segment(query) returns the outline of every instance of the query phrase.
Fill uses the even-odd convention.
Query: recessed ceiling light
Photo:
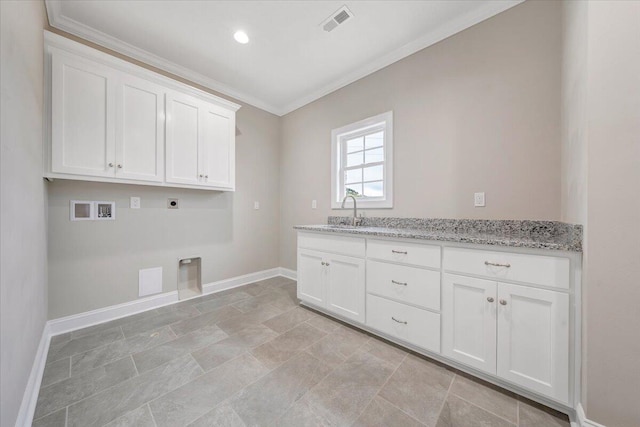
[[[246,44],[249,42],[249,38],[247,34],[243,31],[239,30],[241,31],[237,31],[234,35],[234,38],[237,42],[242,44]]]

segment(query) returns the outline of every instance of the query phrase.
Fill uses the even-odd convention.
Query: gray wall
[[[327,215],[343,212],[330,209],[330,133],[332,129],[389,110],[394,110],[394,208],[390,210],[370,210],[367,215],[467,218],[560,219],[560,116],[561,4],[557,2],[526,2],[515,7],[284,116],[281,156],[281,265],[296,269],[296,241],[292,225],[325,222]],[[476,190],[486,192],[487,207],[473,208],[473,194]],[[318,200],[318,209],[311,210],[312,199]]]
[[[176,290],[178,257],[202,256],[202,280],[204,284],[257,271],[278,267],[279,225],[279,117],[245,104],[237,113],[236,162],[236,192],[219,192],[59,180],[49,183],[49,318],[56,318],[138,299],[138,269],[163,266],[163,292]],[[75,199],[116,201],[116,221],[69,222],[69,201]],[[138,210],[129,209],[130,196],[141,196],[142,208]],[[180,199],[180,210],[166,209],[169,197]],[[253,201],[260,201],[260,210],[253,210]]]
[[[46,19],[43,2],[14,1],[1,1],[0,6],[0,99],[0,113],[1,167],[0,178],[1,227],[0,347],[1,407],[0,423],[2,427],[14,426],[47,316],[46,193],[42,179],[43,49],[42,29]]]
[[[586,193],[568,193],[566,214],[586,219],[587,259],[583,266],[587,275],[583,281],[586,294],[584,305],[586,364],[583,374],[585,389],[582,401],[589,419],[610,427],[640,425],[640,370],[637,363],[640,350],[640,335],[637,328],[640,323],[640,263],[640,186],[640,30],[640,2],[611,1],[607,2],[588,2],[570,15],[581,26],[586,26],[586,51],[578,54],[576,68],[584,64],[579,80],[582,87],[586,80],[586,98],[572,114],[585,116],[575,122],[575,138],[569,138],[575,158],[580,158],[584,149],[588,160],[573,177],[585,185]]]

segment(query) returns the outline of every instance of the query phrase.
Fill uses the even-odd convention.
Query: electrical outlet
[[[141,198],[139,197],[130,197],[130,208],[133,209],[140,209],[141,205]]]
[[[313,209],[317,209],[317,200],[312,200],[311,208]]]
[[[486,206],[485,201],[485,193],[483,192],[478,192],[474,194],[474,206],[477,207],[484,207]]]
[[[260,205],[259,201],[254,201],[254,210],[258,210],[260,209]]]

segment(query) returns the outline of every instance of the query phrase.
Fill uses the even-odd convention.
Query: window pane
[[[347,141],[347,153],[352,153],[356,151],[362,151],[363,149],[363,137],[359,137]]]
[[[360,183],[358,184],[350,184],[345,186],[345,195],[352,195],[357,197],[361,197],[362,195],[362,184]]]
[[[376,149],[365,151],[365,163],[367,163],[380,162],[384,160],[384,149],[385,148],[381,147]]]
[[[367,197],[382,197],[383,195],[383,184],[382,180],[377,182],[365,183],[364,186],[364,195]]]
[[[345,174],[345,182],[348,183],[354,183],[354,182],[358,183],[362,182],[362,170],[360,167],[359,169],[347,170]]]
[[[366,142],[365,144],[367,149],[382,146],[384,142],[384,133],[381,131],[374,134],[368,135],[364,138],[366,138]]]
[[[358,152],[354,154],[348,154],[347,157],[347,167],[355,166],[359,165],[363,163],[363,152]]]
[[[364,169],[364,177],[363,181],[373,181],[382,180],[383,178],[383,165],[379,165],[377,166],[369,167]]]

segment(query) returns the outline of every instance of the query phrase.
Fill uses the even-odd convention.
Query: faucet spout
[[[348,194],[343,199],[341,207],[344,209],[345,208],[345,204],[348,198],[352,198],[353,200],[354,208],[353,206],[353,211],[352,226],[356,226],[360,225],[362,219],[357,217],[357,200],[354,195]]]

